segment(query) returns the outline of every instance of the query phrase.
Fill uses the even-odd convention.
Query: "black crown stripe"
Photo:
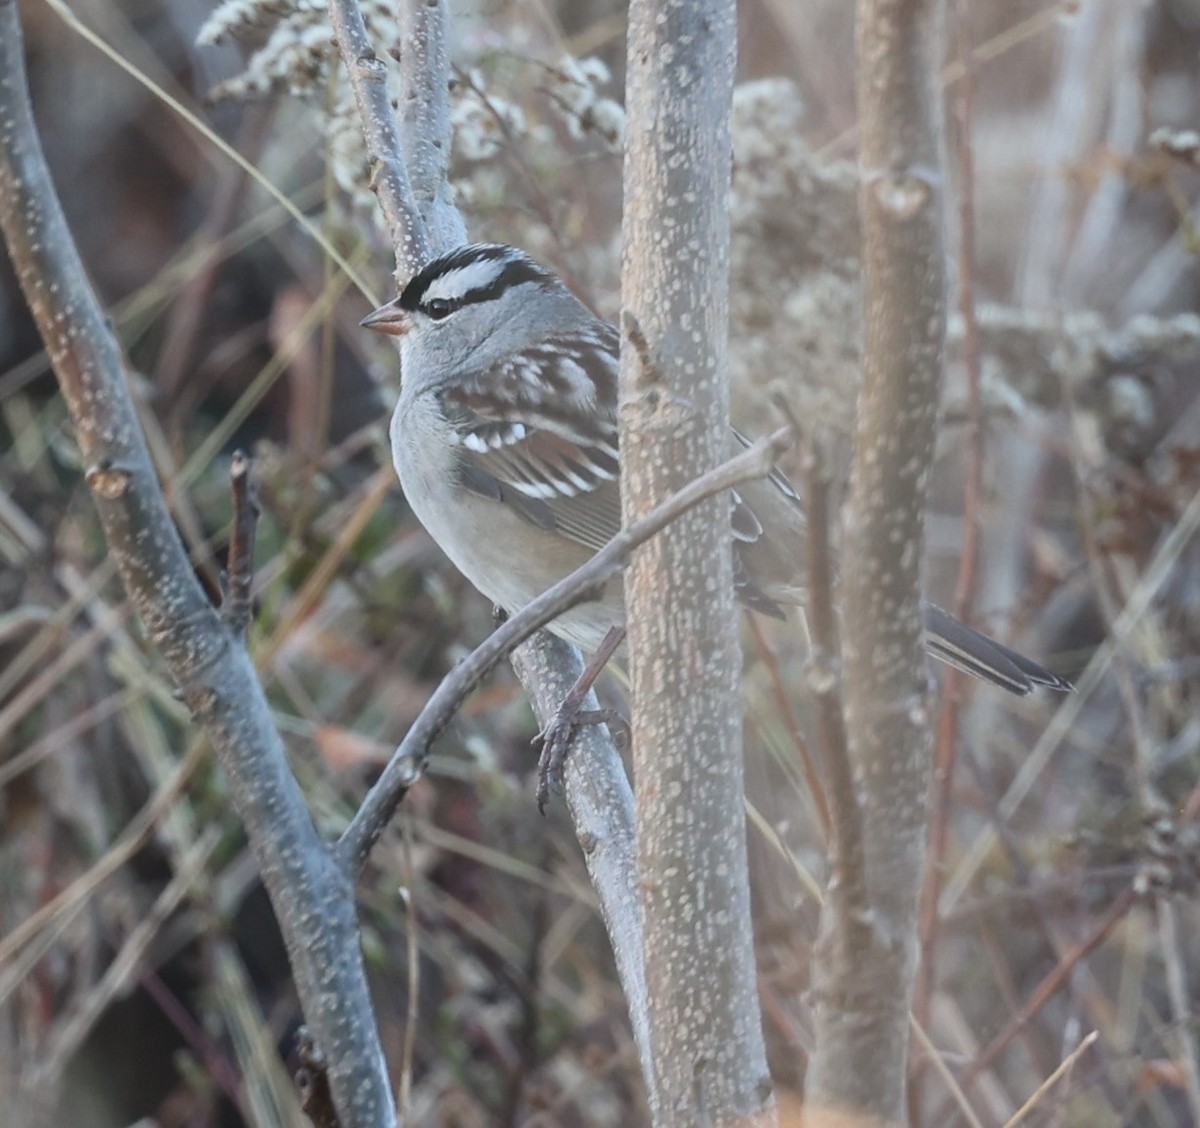
[[[447,273],[469,266],[478,262],[507,260],[500,274],[485,286],[475,288],[453,302],[455,308],[468,303],[477,303],[496,299],[509,287],[527,282],[533,282],[548,285],[554,281],[554,275],[530,258],[512,247],[501,244],[471,244],[430,261],[410,280],[400,296],[398,304],[403,310],[414,311],[420,309],[427,292],[436,279]]]

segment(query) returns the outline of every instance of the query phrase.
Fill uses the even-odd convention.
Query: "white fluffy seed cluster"
[[[581,139],[590,135],[597,137],[612,150],[620,149],[624,139],[625,110],[619,103],[600,94],[600,90],[611,82],[611,74],[606,64],[597,57],[578,59],[568,56],[546,70],[545,92],[559,109],[572,136]]]
[[[474,163],[492,160],[514,138],[524,139],[529,131],[523,108],[497,91],[491,90],[484,74],[479,68],[472,68],[451,84],[451,118],[454,134],[455,155],[465,161]]]
[[[214,45],[233,39],[258,42],[249,55],[243,73],[219,85],[211,93],[214,98],[244,99],[279,92],[301,95],[324,88],[335,49],[326,0],[224,0],[203,24],[196,39],[200,45]],[[396,46],[398,23],[385,0],[364,0],[361,8],[369,36],[385,51]]]
[[[516,139],[526,146],[554,146],[557,140],[550,121],[544,121],[506,94],[504,81],[490,79],[480,67],[462,73],[452,86],[452,119],[455,130],[455,155],[465,161],[478,164],[492,159]],[[595,139],[608,151],[618,152],[623,144],[625,116],[623,106],[600,92],[611,83],[611,72],[600,58],[577,59],[568,55],[552,65],[538,64],[542,75],[536,87],[543,100],[536,110],[549,110],[551,118],[561,122],[569,136],[577,140]]]
[[[452,180],[462,205],[486,214],[511,197],[511,172],[502,158],[515,152],[523,165],[544,170],[562,163],[564,135],[595,151],[618,152],[624,139],[624,109],[604,92],[613,81],[602,59],[564,57],[551,64],[536,59],[536,37],[526,43],[532,58],[500,52],[489,37],[469,34],[460,38],[459,49],[469,57],[459,60],[451,84],[451,117],[454,139]],[[369,168],[354,101],[338,64],[326,0],[223,0],[205,22],[197,37],[202,46],[237,40],[249,46],[243,72],[217,85],[209,94],[214,99],[248,99],[284,94],[318,105],[325,116],[331,174],[355,210],[376,211],[368,186]],[[398,51],[398,22],[387,0],[363,0],[362,10],[368,33],[388,71],[388,84],[394,102],[401,94],[399,66],[393,61]]]
[[[751,429],[765,431],[776,425],[767,401],[770,390],[781,389],[798,415],[826,434],[851,435],[855,400],[860,381],[861,297],[856,170],[852,164],[818,157],[804,139],[804,106],[797,87],[785,79],[766,79],[739,86],[734,94],[731,277],[731,368],[741,401],[739,416]]]

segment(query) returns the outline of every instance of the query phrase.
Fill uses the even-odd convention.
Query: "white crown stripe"
[[[507,267],[509,261],[504,258],[483,258],[450,270],[434,278],[421,297],[421,304],[426,305],[435,300],[457,301],[473,291],[486,288],[497,280]]]

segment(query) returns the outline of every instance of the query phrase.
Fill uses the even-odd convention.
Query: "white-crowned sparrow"
[[[489,599],[511,613],[586,561],[619,530],[621,522],[617,412],[618,332],[592,314],[552,272],[512,246],[476,243],[433,260],[412,278],[398,298],[367,316],[361,325],[400,337],[403,386],[390,431],[395,466],[410,506],[430,534],[465,576]],[[782,619],[781,603],[800,603],[805,523],[799,497],[779,472],[734,494],[732,520],[735,583],[740,600],[750,608]],[[936,658],[1021,696],[1039,685],[1067,691],[1071,684],[1029,659],[925,604],[926,647]],[[624,618],[621,584],[613,583],[600,600],[579,605],[550,624],[551,631],[591,654]],[[731,453],[748,441],[734,431],[730,439]]]

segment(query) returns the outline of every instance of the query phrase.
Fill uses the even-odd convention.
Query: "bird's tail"
[[[925,647],[933,656],[973,676],[1018,695],[1026,695],[1039,685],[1063,692],[1073,690],[1073,685],[1030,659],[963,624],[936,606],[926,603],[924,607]]]

